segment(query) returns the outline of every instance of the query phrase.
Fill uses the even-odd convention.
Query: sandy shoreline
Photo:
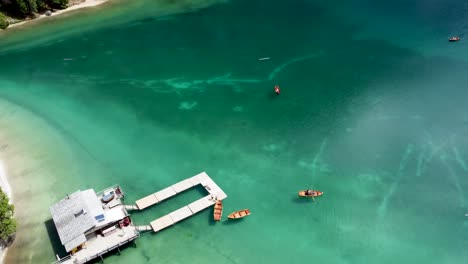
[[[6,30],[27,24],[28,23],[33,21],[37,21],[50,17],[54,17],[58,15],[72,11],[79,9],[97,6],[104,3],[110,1],[108,0],[85,0],[84,2],[74,5],[62,10],[59,10],[55,12],[50,16],[46,16],[45,14],[41,14],[38,18],[28,20],[13,24],[10,25]]]
[[[74,157],[62,135],[47,123],[43,118],[32,111],[0,97],[0,141],[0,185],[9,194],[15,205],[15,218],[18,225],[15,242],[4,252],[0,253],[0,263],[49,263],[53,261],[55,255],[53,246],[39,246],[50,239],[45,226],[45,222],[50,219],[49,206],[61,193],[53,190],[60,190],[65,185],[73,185],[73,177],[70,181],[69,175],[76,178],[77,172],[73,162]],[[65,181],[57,181],[57,176]]]

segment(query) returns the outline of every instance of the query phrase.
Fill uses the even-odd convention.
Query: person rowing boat
[[[280,88],[279,85],[275,85],[274,90],[277,95],[279,95],[281,91],[280,92]]]

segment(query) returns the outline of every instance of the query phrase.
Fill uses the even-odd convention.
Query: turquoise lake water
[[[298,263],[306,261],[330,263],[468,263],[468,232],[467,203],[468,172],[467,61],[468,47],[465,40],[451,44],[446,39],[454,34],[463,37],[468,30],[468,6],[462,1],[396,1],[385,3],[361,0],[354,3],[321,1],[185,1],[181,2],[141,0],[128,5],[118,2],[90,11],[81,11],[63,18],[23,28],[0,36],[0,96],[42,120],[48,127],[43,131],[31,126],[31,138],[40,141],[53,132],[64,141],[44,145],[44,155],[67,153],[67,163],[61,158],[49,159],[45,166],[49,173],[17,180],[19,226],[24,229],[6,259],[6,263],[49,263],[54,260],[53,243],[44,230],[49,205],[77,189],[92,188],[98,190],[119,183],[127,194],[126,201],[131,202],[205,170],[229,196],[224,202],[225,216],[232,211],[250,207],[252,215],[238,222],[212,223],[212,210],[207,210],[158,234],[143,234],[136,246],[105,258],[106,263]],[[197,190],[192,190],[176,198],[132,216],[137,224],[144,224],[204,195]],[[311,186],[326,193],[314,202],[297,198],[297,191]],[[46,214],[38,218],[21,216],[22,204]],[[30,199],[39,191],[33,183],[22,187],[22,181],[41,182],[41,200]],[[29,242],[24,228],[35,229],[37,243]],[[280,97],[272,93],[275,83],[283,88]],[[58,166],[70,167],[68,172],[58,174]]]

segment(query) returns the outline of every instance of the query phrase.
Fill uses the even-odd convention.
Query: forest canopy
[[[41,13],[53,9],[63,9],[68,6],[69,0],[0,0],[0,13],[3,13],[5,15],[17,18],[35,17],[37,13]],[[0,15],[0,28],[2,24],[2,15]]]

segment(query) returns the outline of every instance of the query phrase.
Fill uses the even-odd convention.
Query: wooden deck
[[[203,172],[192,177],[179,182],[171,186],[136,201],[136,207],[140,210],[150,207],[191,188],[199,184],[201,184],[206,190],[210,194],[206,196],[162,217],[159,218],[151,222],[150,225],[153,231],[157,232],[189,217],[215,204],[216,200],[222,200],[228,197],[221,188],[204,172]]]

